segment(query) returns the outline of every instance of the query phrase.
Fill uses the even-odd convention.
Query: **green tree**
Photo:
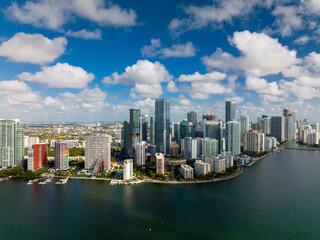
[[[34,172],[30,170],[27,170],[24,175],[23,178],[23,179],[27,181],[32,180],[36,178],[36,176]]]

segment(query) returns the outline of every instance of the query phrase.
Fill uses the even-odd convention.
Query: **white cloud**
[[[177,92],[179,91],[177,87],[176,86],[175,82],[174,81],[170,81],[167,85],[166,90],[169,92],[174,92],[172,93]]]
[[[227,74],[214,71],[215,72],[212,72],[204,74],[200,74],[199,72],[195,72],[195,73],[190,75],[186,75],[182,74],[178,79],[179,81],[186,82],[203,81],[214,82],[218,81],[223,80],[226,78],[226,75]]]
[[[18,81],[19,80],[12,80],[10,81],[0,81],[0,96],[5,95],[10,95],[17,94],[17,95],[29,92],[33,91],[32,90],[26,83]]]
[[[269,82],[266,80],[261,78],[249,76],[249,77],[246,78],[246,89],[257,91],[259,93],[273,95],[282,95],[283,93],[284,92],[280,90],[277,82]]]
[[[281,88],[290,93],[294,95],[300,99],[307,99],[320,98],[320,90],[317,88],[312,87],[303,85],[301,85],[299,81],[295,80],[293,81],[289,81],[281,80],[279,84]]]
[[[10,39],[4,42],[0,46],[0,56],[6,57],[9,61],[16,62],[24,62],[36,64],[43,64],[52,62],[64,53],[66,49],[67,42],[66,38],[62,37],[55,38],[51,40],[47,38],[40,34],[33,34],[17,33]]]
[[[227,70],[243,70],[247,75],[262,76],[276,74],[289,67],[300,62],[300,61],[296,56],[297,52],[294,50],[290,51],[286,46],[282,46],[277,40],[270,37],[264,33],[250,33],[248,30],[243,32],[235,32],[232,39],[230,37],[229,42],[235,46],[242,54],[240,57],[236,57],[219,49],[210,56],[206,56],[201,59],[209,70],[216,68]]]
[[[70,37],[80,38],[85,39],[90,39],[101,40],[102,38],[102,33],[100,29],[96,29],[93,31],[87,31],[86,29],[82,29],[84,30],[81,30],[74,32],[70,30],[64,34]]]
[[[156,62],[153,63],[147,60],[138,60],[136,64],[126,67],[124,73],[120,74],[116,72],[111,75],[104,78],[103,81],[106,84],[116,84],[131,85],[135,85],[135,87],[131,89],[131,94],[129,95],[133,98],[152,97],[158,97],[163,94],[161,83],[164,82],[169,82],[174,78],[168,71],[162,63]]]
[[[44,106],[47,108],[53,109],[61,113],[70,112],[70,110],[73,114],[87,112],[96,112],[100,110],[107,105],[105,102],[108,93],[102,91],[97,85],[94,89],[85,89],[76,94],[67,92],[59,93],[59,95],[55,97],[48,96],[42,101]]]
[[[136,99],[139,98],[156,98],[160,97],[163,93],[162,87],[160,83],[148,84],[144,84],[136,83],[134,87],[134,88],[131,89],[131,93],[130,95],[131,97]]]
[[[71,18],[73,21],[75,16],[97,23],[101,26],[109,26],[124,27],[133,26],[137,24],[136,22],[137,16],[134,10],[130,9],[127,10],[122,8],[115,4],[110,3],[106,6],[103,0],[57,0],[53,1],[49,0],[41,0],[37,2],[29,1],[21,5],[14,3],[5,10],[6,15],[10,18],[15,20],[21,23],[33,25],[37,27],[42,27],[51,29],[60,30]]]
[[[224,100],[227,101],[231,101],[236,103],[240,103],[244,101],[244,98],[239,96],[234,96],[236,97],[229,97]]]
[[[184,58],[191,57],[195,56],[196,52],[196,50],[192,42],[188,42],[185,44],[175,44],[173,45],[169,48],[162,48],[161,44],[160,39],[151,39],[151,43],[150,45],[146,45],[140,50],[143,57],[152,57],[159,56],[165,58],[172,58],[170,57],[177,58]]]
[[[80,67],[76,67],[72,66],[67,63],[58,63],[54,66],[49,66],[51,67],[43,66],[41,71],[34,74],[24,72],[18,75],[19,79],[25,81],[41,83],[46,85],[51,88],[86,88],[88,84],[94,79],[94,75],[91,73],[89,73]]]
[[[295,6],[277,6],[273,12],[272,13],[276,18],[276,20],[274,24],[278,26],[280,32],[283,37],[292,35],[293,31],[300,29],[303,27],[303,21],[302,17],[298,14],[298,8]]]
[[[304,35],[302,36],[301,36],[295,40],[294,39],[294,43],[299,45],[303,45],[309,42],[311,39],[309,36],[305,35]]]
[[[209,25],[216,26],[224,22],[232,23],[232,19],[241,17],[249,15],[253,11],[254,7],[259,6],[267,7],[267,8],[271,6],[272,1],[250,0],[227,0],[215,2],[211,5],[205,5],[200,7],[192,5],[183,8],[184,12],[187,16],[186,18],[174,18],[170,23],[168,28],[174,35],[178,35],[186,31],[197,29],[205,27]]]

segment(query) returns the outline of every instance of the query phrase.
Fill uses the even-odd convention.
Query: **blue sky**
[[[224,119],[224,101],[229,100],[237,101],[237,115],[249,115],[252,120],[263,114],[272,115],[280,115],[285,106],[297,112],[298,119],[306,118],[312,121],[319,121],[320,73],[320,52],[319,48],[320,34],[320,0],[288,1],[265,0],[194,1],[155,0],[115,1],[93,0],[70,0],[10,1],[0,1],[0,102],[0,114],[2,118],[19,118],[24,121],[54,120],[83,121],[111,121],[128,119],[128,108],[141,108],[144,114],[152,115],[154,111],[154,100],[159,97],[165,97],[171,101],[171,119],[176,120],[186,119],[186,113],[193,110],[200,114],[213,112],[215,107],[219,117]]]

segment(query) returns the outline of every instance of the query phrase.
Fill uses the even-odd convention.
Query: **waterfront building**
[[[123,180],[129,180],[133,178],[133,160],[131,159],[126,159],[125,161],[124,159],[123,166]]]
[[[226,151],[230,151],[234,157],[240,154],[240,124],[239,122],[234,120],[235,121],[231,121],[227,122],[226,129]]]
[[[27,169],[33,171],[34,171],[43,167],[47,165],[47,144],[43,143],[39,144],[34,144],[28,151],[28,156]]]
[[[204,138],[202,144],[202,154],[206,155],[217,156],[219,153],[219,141],[216,139],[208,138]]]
[[[165,155],[169,154],[170,150],[170,103],[168,100],[164,99],[157,99],[155,102],[155,143],[157,150],[157,152],[162,153]]]
[[[162,153],[157,153],[155,154],[156,160],[156,174],[159,174],[163,175],[164,173],[164,154]]]
[[[194,178],[194,174],[193,169],[192,167],[186,164],[182,164],[180,167],[180,173],[184,179],[192,179]]]
[[[136,145],[136,144],[140,142],[140,137],[141,139],[140,132],[140,109],[130,109],[130,118],[129,137],[128,156],[131,158],[133,158],[135,153]]]
[[[203,162],[200,160],[196,160],[195,165],[195,175],[198,176],[204,176],[210,173],[210,164],[208,163]]]
[[[319,132],[320,130],[320,123],[310,123],[311,128],[313,129],[317,132]]]
[[[197,124],[197,113],[193,111],[192,111],[188,113],[187,114],[187,121],[193,124],[193,126],[196,126]]]
[[[235,161],[239,163],[239,165],[248,165],[246,164],[250,163],[251,159],[251,157],[246,155],[241,155],[243,156],[238,156],[234,158]]]
[[[103,170],[110,170],[111,154],[111,144],[112,138],[110,135],[104,134],[99,134],[95,135],[91,135],[85,136],[86,147],[85,150],[85,168],[88,169],[94,169],[96,163],[100,156],[101,157],[103,158]]]
[[[240,130],[241,138],[242,143],[243,141],[243,136],[244,132],[248,131],[249,129],[249,117],[247,116],[240,116],[240,120],[241,132]]]
[[[234,163],[234,158],[231,153],[232,152],[227,152],[225,151],[223,152],[219,155],[217,156],[220,158],[226,159],[226,168],[228,168],[233,167]]]
[[[264,134],[254,130],[249,130],[244,133],[244,141],[243,150],[246,154],[251,155],[255,155],[259,154],[264,151],[264,142],[265,142],[264,138]]]
[[[153,146],[155,143],[155,117],[154,115],[150,117],[150,142]]]
[[[222,158],[218,158],[214,160],[214,165],[213,172],[218,173],[220,173],[225,172],[226,168],[226,159]]]
[[[307,134],[307,144],[310,145],[318,145],[319,143],[319,135],[320,133],[319,132],[315,132],[314,130],[314,132]]]
[[[135,163],[140,166],[143,165],[145,165],[146,155],[146,143],[145,141],[141,141],[141,142],[137,144],[135,158]]]
[[[169,158],[165,158],[165,165],[167,166],[169,165],[175,167],[173,166],[178,166],[182,164],[186,164],[187,161],[186,158],[181,158],[175,159]]]
[[[141,115],[140,120],[140,140],[143,141],[147,141],[148,137],[148,115]]]
[[[284,125],[284,132],[285,140],[297,139],[296,138],[296,121],[295,112],[291,111],[288,109],[283,109]]]
[[[271,133],[271,119],[269,118],[262,118],[261,121],[263,134],[264,132],[266,135],[270,135]]]
[[[0,119],[0,167],[4,167],[23,166],[24,156],[24,136],[23,127],[19,120],[17,119],[12,120]]]
[[[284,123],[284,118],[281,116],[274,116],[272,117],[271,118],[271,136],[275,137],[279,143],[285,141]]]
[[[226,116],[225,118],[226,120],[225,119],[226,122],[233,121],[236,119],[236,104],[235,102],[227,101],[225,107],[225,112]]]
[[[56,141],[54,150],[55,154],[55,158],[54,165],[56,170],[68,170],[69,168],[69,159],[68,161],[69,153],[69,148],[67,144],[68,143],[61,142],[57,142]]]

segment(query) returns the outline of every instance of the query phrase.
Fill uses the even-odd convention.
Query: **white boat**
[[[68,181],[69,177],[64,179],[60,179],[55,183],[58,184],[66,184]]]
[[[33,184],[33,180],[29,180],[27,184],[28,185],[32,185]]]

